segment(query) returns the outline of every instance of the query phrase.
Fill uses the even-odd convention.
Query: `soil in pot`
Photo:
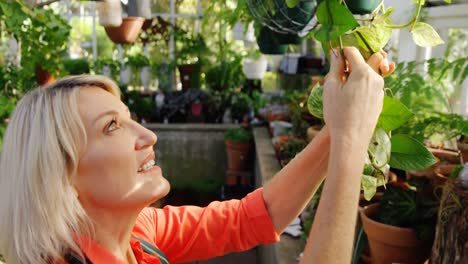
[[[379,204],[372,204],[360,209],[360,214],[363,225],[369,241],[372,263],[377,264],[408,263],[423,263],[429,258],[432,244],[431,241],[422,241],[418,239],[414,230],[409,228],[403,228],[387,225],[376,221],[372,219],[378,212],[379,208]]]

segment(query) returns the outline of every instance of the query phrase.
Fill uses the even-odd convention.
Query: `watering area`
[[[162,169],[163,175],[171,184],[171,191],[165,199],[154,206],[175,205],[195,205],[204,206],[214,200],[223,200],[223,188],[227,165],[226,148],[224,144],[224,133],[229,129],[236,128],[240,125],[226,124],[163,124],[145,124],[146,127],[156,133],[158,140],[154,148],[156,156],[156,162]],[[189,264],[232,264],[236,263],[251,264],[263,263],[274,264],[279,263],[284,264],[297,263],[296,259],[301,249],[297,240],[292,239],[286,235],[282,235],[281,242],[271,245],[262,245],[250,250],[207,260],[194,262]],[[253,128],[255,144],[254,166],[252,170],[255,180],[255,186],[259,187],[272,178],[280,168],[266,127]]]

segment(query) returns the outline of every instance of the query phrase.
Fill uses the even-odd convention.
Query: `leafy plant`
[[[210,53],[210,51],[204,40],[203,36],[199,34],[192,34],[179,29],[175,31],[175,36],[177,44],[177,47],[181,47],[177,51],[176,58],[177,65],[188,64],[202,63],[203,57]]]
[[[244,128],[237,128],[235,129],[230,129],[225,132],[224,137],[225,140],[229,140],[238,143],[246,143],[250,142],[253,138],[253,136],[252,132]]]
[[[212,90],[219,91],[224,91],[234,89],[240,87],[244,81],[244,76],[242,70],[242,63],[241,65],[242,57],[239,55],[233,55],[231,59],[225,59],[216,64],[208,69],[206,73],[205,80],[207,87]]]
[[[307,143],[305,140],[297,138],[292,138],[282,145],[280,147],[280,157],[282,161],[282,165],[284,166],[306,147]]]
[[[90,72],[90,68],[88,60],[84,58],[80,58],[82,59],[65,59],[63,60],[64,66],[66,73],[72,75],[87,74]]]
[[[96,72],[100,74],[103,74],[103,67],[105,66],[109,67],[110,71],[110,74],[113,80],[118,80],[119,73],[120,69],[120,64],[118,61],[111,58],[102,58],[100,59],[96,60],[94,69],[95,69]]]
[[[435,233],[435,229],[437,218],[437,212],[439,203],[432,191],[427,191],[427,186],[430,184],[428,179],[424,177],[416,177],[404,184],[398,185],[389,185],[382,198],[378,215],[377,220],[385,224],[401,227],[414,229],[421,240],[433,240]]]
[[[55,76],[61,71],[63,66],[60,55],[66,48],[66,44],[70,31],[70,27],[64,19],[60,15],[56,14],[50,9],[31,8],[21,0],[13,0],[11,1],[0,1],[0,22],[4,23],[6,32],[15,38],[19,43],[21,55],[21,66],[25,71],[33,73],[37,64],[43,68]]]
[[[468,77],[468,66],[464,57],[453,61],[448,61],[444,59],[431,59],[420,63],[414,62],[402,62],[396,69],[393,75],[388,76],[385,80],[386,86],[391,90],[395,97],[408,107],[415,114],[405,125],[398,129],[398,133],[405,133],[423,142],[426,139],[430,139],[436,136],[441,136],[441,140],[449,140],[458,136],[467,135],[468,131],[468,122],[460,115],[454,113],[450,106],[453,101],[460,97],[461,89],[463,81]],[[418,69],[423,66],[428,70],[422,74]]]
[[[418,8],[412,20],[402,25],[394,25],[388,16],[393,12],[393,8],[385,9],[383,2],[369,15],[358,22],[343,0],[323,0],[319,5],[316,14],[320,25],[310,34],[321,42],[325,52],[328,56],[331,48],[339,47],[341,56],[344,57],[343,46],[353,46],[358,48],[363,56],[367,58],[372,54],[381,50],[389,40],[393,29],[410,27],[410,31],[416,44],[425,47],[438,45],[444,43],[430,25],[417,21],[424,1],[418,1]],[[383,109],[380,115],[377,126],[368,148],[368,153],[361,183],[365,198],[369,200],[373,197],[378,186],[385,184],[384,172],[388,166],[403,170],[419,170],[428,167],[436,162],[432,154],[417,140],[405,134],[392,135],[392,131],[409,121],[413,114],[406,106],[396,99],[385,95]],[[308,106],[310,113],[322,119],[322,99],[323,93],[322,88],[314,88],[309,97]],[[289,1],[290,5],[298,1]]]

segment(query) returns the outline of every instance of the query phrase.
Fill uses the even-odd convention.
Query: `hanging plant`
[[[324,0],[318,5],[317,14],[319,26],[309,34],[322,43],[325,54],[329,55],[330,49],[338,47],[341,55],[344,59],[343,46],[356,46],[366,59],[383,48],[390,39],[393,29],[409,28],[415,43],[420,46],[427,47],[433,46],[443,43],[437,33],[430,25],[417,21],[424,1],[418,1],[418,8],[412,20],[402,25],[394,25],[389,17],[394,8],[385,9],[383,1],[379,1],[378,6],[369,7],[370,13],[363,19],[358,21],[352,13],[364,13],[362,9],[350,9],[348,4],[355,1],[331,0]],[[403,170],[421,170],[434,164],[436,160],[429,150],[419,141],[404,134],[392,135],[392,131],[406,123],[413,115],[409,109],[398,100],[389,96],[385,96],[382,110],[375,131],[368,148],[368,152],[361,182],[365,199],[370,200],[376,192],[377,187],[385,184],[385,172],[390,167]],[[323,88],[320,86],[313,89],[308,100],[308,107],[311,114],[319,118],[323,118]],[[287,4],[292,5],[298,4],[301,0],[289,0]]]

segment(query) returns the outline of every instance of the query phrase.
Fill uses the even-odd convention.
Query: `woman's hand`
[[[384,75],[390,74],[395,68],[394,64],[388,64],[385,53],[377,53],[371,56],[367,63],[356,48],[352,47],[344,47],[344,54],[349,65],[350,73],[347,79],[344,78],[344,63],[338,52],[332,52],[331,57],[332,59],[330,71],[326,79],[324,86],[324,118],[326,123],[329,127],[332,140],[335,138],[341,138],[353,140],[357,138],[365,139],[367,144],[371,137],[382,109],[384,92],[384,82],[380,72]]]

